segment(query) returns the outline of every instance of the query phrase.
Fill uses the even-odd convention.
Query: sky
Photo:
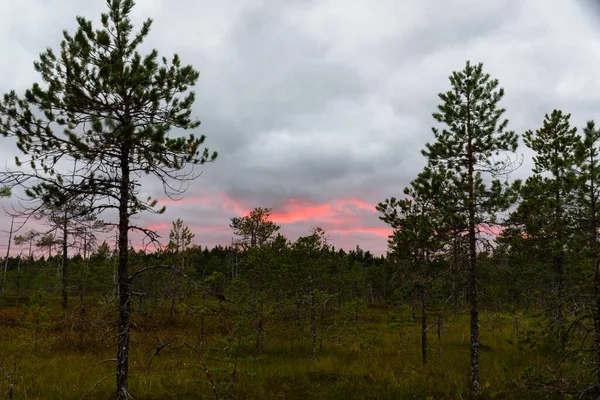
[[[169,59],[174,52],[200,72],[193,112],[202,122],[197,133],[206,135],[206,147],[219,152],[218,160],[202,167],[202,175],[192,183],[181,201],[168,200],[154,181],[143,181],[143,191],[168,207],[164,215],[140,215],[135,224],[156,229],[166,245],[171,222],[180,217],[195,235],[194,243],[209,246],[231,242],[230,218],[243,215],[255,207],[272,207],[272,220],[282,226],[281,232],[293,240],[318,226],[324,228],[335,248],[351,249],[357,245],[376,254],[385,254],[389,229],[379,218],[374,205],[393,195],[398,197],[427,162],[419,151],[434,138],[430,127],[437,125],[431,116],[439,102],[437,94],[448,90],[450,72],[463,69],[466,60],[484,63],[484,69],[506,89],[503,105],[510,128],[520,134],[540,127],[545,114],[556,108],[572,114],[572,124],[581,128],[588,119],[600,118],[600,9],[594,1],[501,0],[367,0],[139,0],[131,15],[136,26],[149,17],[155,22],[141,50],[156,49]],[[47,46],[58,50],[63,29],[74,32],[76,15],[84,16],[99,26],[100,14],[107,8],[103,0],[0,0],[3,12],[0,17],[0,94],[12,90],[21,93],[39,79],[32,64]],[[0,139],[0,160],[9,163],[19,151],[10,140]],[[0,251],[6,250],[10,218],[0,213]],[[524,165],[511,176],[525,178],[531,171],[531,156],[523,146]],[[16,203],[15,198],[0,202],[5,209]]]

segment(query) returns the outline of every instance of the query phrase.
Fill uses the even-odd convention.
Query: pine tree
[[[16,135],[19,148],[27,158],[16,163],[27,163],[34,172],[23,171],[12,175],[7,184],[32,184],[27,192],[34,199],[56,204],[59,199],[77,202],[99,211],[111,209],[118,211],[118,276],[119,314],[117,364],[116,371],[117,399],[128,399],[131,276],[129,272],[129,231],[136,228],[152,236],[152,232],[132,225],[131,217],[145,211],[161,213],[165,209],[156,209],[156,200],[142,197],[141,177],[149,174],[162,183],[168,195],[174,196],[184,192],[187,183],[198,175],[190,167],[215,160],[217,154],[201,149],[205,136],[169,137],[172,127],[184,130],[198,128],[199,122],[191,117],[191,108],[196,96],[188,90],[196,83],[199,74],[190,66],[183,66],[176,54],[169,63],[166,58],[159,59],[156,49],[143,57],[137,50],[150,31],[152,20],[145,21],[138,32],[134,32],[129,15],[134,5],[133,0],[108,0],[108,12],[101,16],[102,28],[94,30],[91,21],[77,16],[78,28],[74,36],[65,31],[59,55],[50,48],[40,55],[40,60],[33,65],[46,85],[36,83],[20,98],[14,91],[5,95],[0,110],[4,116],[1,125],[3,135]],[[63,162],[77,160],[77,167],[71,180],[59,170]]]
[[[232,217],[230,227],[234,230],[234,234],[241,237],[241,241],[237,242],[245,248],[253,248],[273,239],[274,235],[279,231],[280,226],[269,220],[271,212],[271,208],[261,208],[260,207],[252,210],[248,215],[241,217]]]
[[[580,223],[587,237],[593,273],[593,283],[595,304],[592,304],[595,335],[595,353],[596,391],[600,396],[600,261],[598,253],[598,234],[600,207],[600,131],[594,121],[588,121],[583,131],[583,137],[578,143],[576,148],[578,184],[577,199]]]
[[[191,245],[195,234],[191,232],[189,228],[184,224],[182,220],[179,218],[172,223],[172,228],[169,234],[169,243],[167,246],[167,250],[173,255],[174,267],[185,271],[186,263],[186,251]],[[177,271],[172,271],[172,278],[168,285],[170,285],[171,305],[170,314],[175,314],[176,297],[181,294],[182,289],[180,280],[177,275]]]
[[[69,262],[68,249],[74,244],[68,242],[77,235],[82,227],[93,227],[98,231],[103,227],[103,222],[97,219],[94,211],[90,211],[87,207],[82,207],[78,204],[74,204],[61,197],[55,204],[47,203],[43,203],[32,208],[25,208],[19,213],[26,218],[32,217],[36,220],[45,221],[49,224],[49,228],[45,233],[60,237],[57,241],[61,248],[61,276],[62,298],[62,307],[65,312],[68,306],[68,294]]]
[[[3,272],[2,283],[0,287],[0,295],[4,296],[4,291],[5,289],[7,276],[8,266],[9,259],[13,233],[15,215],[11,215],[11,222],[8,241],[7,252],[4,261],[4,267]]]
[[[550,115],[546,115],[541,128],[535,131],[527,131],[524,135],[524,142],[528,147],[536,152],[533,158],[534,164],[534,176],[527,180],[522,191],[525,204],[532,202],[536,210],[533,215],[544,215],[544,220],[539,225],[549,242],[556,283],[556,313],[559,341],[563,347],[562,327],[564,323],[563,312],[563,297],[567,242],[573,231],[573,215],[575,198],[574,193],[577,187],[576,176],[574,170],[577,162],[576,151],[580,140],[576,128],[570,126],[570,114],[564,114],[559,110],[554,110]],[[528,196],[534,194],[534,199]]]
[[[262,352],[264,348],[264,333],[265,317],[264,313],[266,293],[265,286],[265,276],[270,271],[265,271],[265,266],[267,262],[269,250],[266,245],[278,238],[275,234],[279,231],[281,227],[275,223],[269,220],[271,208],[254,208],[249,214],[242,217],[234,217],[230,219],[231,223],[230,226],[234,231],[234,235],[242,237],[238,242],[242,247],[246,249],[244,265],[247,270],[251,294],[251,305],[256,309],[254,310],[256,321],[256,349]]]
[[[547,199],[546,191],[542,177],[535,175],[529,177],[518,190],[519,197],[516,209],[512,211],[502,225],[503,229],[496,241],[507,250],[508,263],[507,268],[513,276],[518,276],[511,288],[515,291],[519,285],[523,296],[515,296],[516,302],[524,301],[530,304],[536,301],[543,301],[547,297],[546,288],[548,281],[548,266],[552,263],[551,256],[548,251],[551,247],[551,238],[546,230],[546,225],[550,218],[548,207],[543,206]],[[535,282],[543,282],[543,292],[541,287]]]
[[[447,227],[442,219],[446,216],[439,212],[439,194],[443,192],[443,183],[442,175],[433,175],[431,168],[426,168],[410,185],[404,189],[405,199],[398,199],[392,197],[377,205],[376,209],[383,214],[379,218],[391,226],[394,230],[388,244],[397,259],[406,260],[413,270],[420,270],[420,277],[417,282],[412,282],[420,293],[421,311],[421,339],[422,363],[427,364],[427,289],[430,284],[431,277],[428,271],[431,258],[443,247],[445,231]]]
[[[172,227],[169,234],[169,243],[166,248],[178,258],[177,266],[181,268],[185,268],[185,252],[191,245],[195,234],[190,231],[189,227],[184,224],[182,220],[179,217],[176,221],[172,222]]]
[[[502,118],[505,110],[498,106],[504,95],[504,90],[498,87],[499,82],[483,72],[483,64],[472,65],[469,61],[461,72],[453,72],[450,77],[451,90],[438,96],[442,102],[438,107],[439,112],[433,114],[434,119],[445,127],[441,129],[432,128],[436,142],[427,145],[423,153],[427,158],[430,168],[451,171],[450,183],[454,188],[455,199],[448,204],[451,209],[450,213],[462,219],[467,229],[469,249],[470,324],[470,387],[472,395],[476,397],[480,394],[477,265],[477,245],[481,226],[496,223],[496,213],[508,207],[511,199],[507,185],[494,178],[489,185],[484,182],[484,173],[496,177],[506,174],[516,166],[510,159],[500,160],[494,158],[504,152],[516,152],[518,141],[516,133],[507,130],[508,120]]]

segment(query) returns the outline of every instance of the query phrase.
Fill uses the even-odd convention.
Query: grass
[[[183,314],[169,315],[165,308],[152,319],[135,316],[130,359],[130,390],[136,400],[209,399],[216,397],[201,361],[205,361],[220,398],[269,399],[468,399],[469,340],[467,315],[445,321],[439,355],[435,326],[429,334],[429,364],[421,364],[419,323],[410,320],[401,327],[390,327],[389,308],[383,307],[363,312],[359,333],[338,335],[325,340],[315,360],[308,335],[291,350],[289,335],[291,324],[274,321],[267,325],[264,354],[256,353],[250,336],[240,344],[236,357],[224,335],[228,314],[207,318],[207,336],[202,359],[191,347],[181,346],[183,340],[198,348],[200,327],[199,318]],[[53,311],[38,337],[38,352],[34,354],[34,327],[23,322],[23,307],[5,306],[0,308],[0,366],[10,373],[16,367],[13,379],[13,399],[77,399],[87,392],[102,378],[114,372],[115,349],[113,315],[92,318],[85,334],[80,335],[76,313],[63,315],[56,301],[51,304]],[[508,315],[481,313],[481,380],[484,398],[514,399],[535,398],[570,398],[568,394],[550,396],[546,393],[524,392],[519,386],[528,372],[534,375],[545,368],[550,361],[541,355],[519,349],[515,326]],[[86,399],[105,399],[114,397],[114,375],[99,384]],[[0,377],[0,395],[8,389],[9,380]],[[523,316],[519,329],[526,329],[533,319]],[[156,353],[159,345],[177,336],[176,340]],[[565,366],[565,373],[577,374],[577,366]],[[97,315],[99,306],[89,308],[88,315]]]

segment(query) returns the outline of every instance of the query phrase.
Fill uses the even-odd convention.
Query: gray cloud
[[[354,247],[356,242],[379,253],[385,251],[386,239],[377,229],[386,228],[372,211],[349,206],[356,216],[351,218],[344,208],[326,208],[337,200],[360,200],[371,205],[392,195],[399,195],[426,163],[419,151],[433,138],[431,113],[436,110],[437,94],[448,89],[448,74],[463,67],[466,59],[484,62],[487,71],[507,90],[504,102],[511,128],[519,133],[540,127],[544,114],[557,107],[573,114],[572,122],[580,127],[589,119],[597,118],[597,105],[600,101],[600,77],[596,72],[600,50],[600,32],[597,26],[600,10],[594,2],[492,1],[431,2],[383,0],[377,2],[332,0],[314,1],[191,1],[139,0],[133,15],[136,24],[149,17],[156,21],[143,49],[156,48],[167,57],[175,52],[201,72],[194,112],[203,121],[199,131],[207,135],[206,145],[221,152],[216,163],[202,167],[203,173],[190,187],[182,203],[169,203],[166,214],[140,216],[139,223],[157,227],[167,237],[170,221],[180,217],[196,231],[198,242],[209,245],[229,239],[228,219],[258,205],[271,207],[282,216],[284,231],[293,238],[321,223],[336,235],[336,246]],[[25,0],[8,4],[0,22],[0,50],[7,61],[0,66],[0,91],[23,90],[38,79],[31,64],[48,45],[57,48],[64,28],[73,30],[78,13],[96,21],[105,4],[93,2]],[[302,208],[288,199],[304,200],[303,206],[314,214],[312,218],[294,220],[290,216]],[[143,192],[164,199],[155,181],[143,179]],[[522,147],[527,163],[513,175],[520,178],[529,174],[529,153]],[[14,150],[3,142],[0,158],[13,159]],[[0,234],[0,244],[7,236]]]

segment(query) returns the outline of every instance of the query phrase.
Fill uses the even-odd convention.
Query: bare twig
[[[147,368],[150,369],[151,365],[151,363],[153,360],[160,352],[162,350],[166,347],[171,347],[170,344],[177,340],[179,337],[180,339],[179,335],[178,335],[174,337],[166,343],[162,340],[158,334],[156,336],[157,338],[160,343],[157,347],[154,353],[148,362]]]
[[[217,400],[221,399],[220,398],[216,385],[208,368],[203,357],[202,352],[198,348],[193,345],[189,343],[184,339],[178,335],[172,338],[165,343],[158,335],[156,335],[158,340],[160,343],[155,352],[151,358],[148,363],[148,369],[154,357],[158,355],[162,349],[166,347],[172,349],[178,349],[183,347],[187,347],[197,353],[198,356],[202,364],[205,373],[211,385],[211,388]],[[172,346],[170,345],[178,339],[181,340],[181,344],[177,346]]]
[[[82,396],[81,395],[80,400],[83,399],[94,391],[98,385],[107,379],[111,377],[116,375],[116,372],[114,372],[102,378],[95,383],[91,389]]]
[[[0,370],[4,373],[8,382],[8,389],[5,396],[7,399],[12,400],[13,398],[13,393],[14,379],[17,371],[16,366],[16,362],[17,361],[13,362],[13,367],[11,371],[9,371],[1,366],[0,365]]]
[[[105,359],[107,360],[103,360],[92,365],[94,366],[103,364],[109,362],[117,362],[117,359]]]
[[[211,386],[212,389],[216,399],[218,400],[220,397],[217,390],[216,385],[207,367],[201,351],[194,346],[188,343],[184,340],[182,338],[183,342],[183,346],[184,345],[192,349],[197,353],[200,360],[203,366],[205,373],[207,376],[210,382]]]

